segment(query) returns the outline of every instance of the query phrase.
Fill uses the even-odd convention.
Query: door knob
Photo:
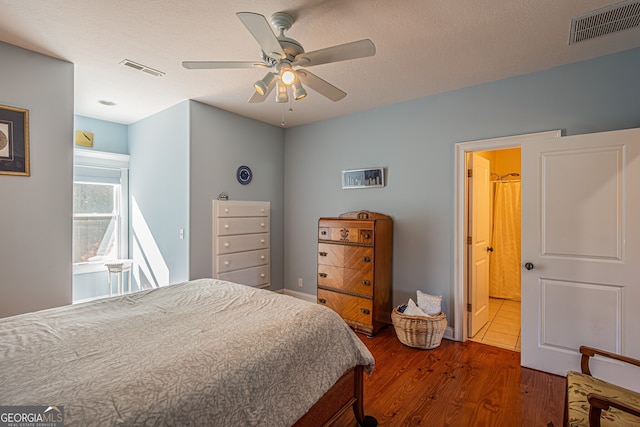
[[[492,247],[487,247],[487,252],[493,252],[494,250],[494,248]]]
[[[526,264],[524,265],[527,270],[531,270],[535,267],[534,266],[531,262],[526,262],[528,263],[524,263]]]

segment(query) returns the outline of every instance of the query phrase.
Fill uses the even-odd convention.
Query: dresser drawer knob
[[[230,228],[229,224],[225,224],[224,227],[225,229],[229,229]]]
[[[225,245],[223,246],[228,248],[230,245],[230,243],[229,242],[225,242],[224,244]]]
[[[370,314],[370,310],[369,309],[361,308],[360,310],[362,313],[367,315]]]
[[[262,278],[266,277],[265,273],[261,273],[260,276]]]
[[[370,286],[371,284],[372,283],[368,280],[364,280],[363,279],[362,284],[366,286]]]
[[[370,234],[366,233],[365,233],[363,237],[366,239],[370,239]]]
[[[265,227],[265,223],[261,223],[260,225],[261,227]]]
[[[226,207],[224,210],[225,213],[228,213],[229,211],[228,207],[227,209]]]
[[[325,257],[327,256],[327,252],[319,252],[319,255]]]
[[[323,236],[327,234],[327,232],[325,231],[321,231],[321,235],[323,235]]]
[[[262,260],[264,260],[266,257],[263,255],[261,255],[260,258]]]
[[[325,273],[319,273],[319,276],[323,278],[326,278],[327,276],[327,274]]]
[[[225,261],[224,264],[225,266],[229,266],[230,264],[230,262],[229,261]]]
[[[327,299],[319,298],[318,297],[318,302],[322,304],[326,304],[327,301],[325,300]]]
[[[265,243],[265,239],[261,239],[260,242],[261,243]]]
[[[369,257],[364,256],[363,258],[362,256],[362,261],[365,262],[371,262],[371,258]]]

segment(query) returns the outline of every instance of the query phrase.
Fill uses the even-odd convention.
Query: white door
[[[522,327],[521,362],[523,366],[562,375],[569,370],[579,370],[579,345],[588,345],[640,359],[640,129],[633,129],[544,140],[522,144],[522,264]],[[594,375],[609,379],[633,389],[640,388],[639,376],[622,365],[601,360],[592,365]]]
[[[469,215],[470,222],[469,227],[470,240],[469,269],[469,315],[469,337],[473,337],[488,321],[489,287],[489,260],[488,251],[490,244],[490,161],[473,152],[470,157],[470,164],[471,176],[469,183],[470,210]]]

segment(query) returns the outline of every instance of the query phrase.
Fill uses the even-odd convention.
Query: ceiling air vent
[[[165,73],[161,71],[151,68],[127,59],[124,60],[119,63],[124,65],[143,72],[150,74],[154,76],[163,76]]]
[[[571,24],[571,30],[569,44],[573,44],[582,41],[628,29],[640,26],[640,0],[629,0],[573,18]]]

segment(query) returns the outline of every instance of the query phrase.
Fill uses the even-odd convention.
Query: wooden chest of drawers
[[[393,222],[389,216],[377,213],[363,211],[345,213],[336,218],[320,218],[318,228],[318,253],[317,302],[331,308],[341,315],[346,322],[357,331],[371,336],[383,327],[391,323],[392,299],[392,264]]]
[[[212,277],[252,286],[265,288],[270,286],[270,202],[225,201],[213,200],[213,230]]]

